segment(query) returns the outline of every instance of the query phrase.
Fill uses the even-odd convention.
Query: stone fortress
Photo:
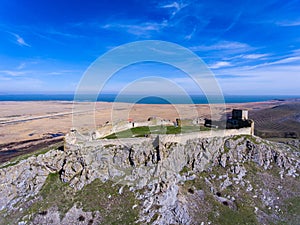
[[[204,119],[200,118],[185,120],[177,119],[174,122],[160,118],[155,117],[151,117],[146,121],[135,121],[130,118],[126,121],[121,121],[115,124],[111,124],[109,121],[104,125],[95,131],[85,134],[79,134],[76,129],[72,129],[70,133],[66,135],[66,142],[72,144],[83,143],[87,141],[93,142],[97,145],[104,146],[117,143],[118,141],[123,143],[132,144],[139,144],[152,139],[155,145],[164,145],[167,143],[178,143],[185,144],[188,140],[200,138],[225,137],[236,135],[254,135],[254,121],[248,118],[248,111],[240,109],[233,109],[231,117],[227,118],[226,120],[212,121],[209,119]],[[175,134],[154,134],[146,135],[143,137],[135,137],[111,139],[105,139],[109,135],[139,127],[149,127],[151,133],[151,128],[158,126],[176,126],[174,127],[190,126],[199,127],[199,131]],[[203,131],[200,131],[200,127],[206,127],[207,129]]]

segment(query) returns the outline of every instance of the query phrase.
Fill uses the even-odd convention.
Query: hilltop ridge
[[[129,224],[136,222],[142,224],[227,224],[227,215],[233,215],[236,220],[236,224],[244,224],[248,220],[250,224],[273,223],[294,224],[287,221],[297,221],[298,215],[289,210],[289,204],[299,207],[296,202],[299,195],[299,149],[288,145],[270,142],[251,135],[234,135],[225,137],[191,138],[182,143],[169,141],[160,144],[159,149],[150,137],[138,143],[120,142],[115,144],[97,145],[97,140],[70,142],[67,138],[64,149],[53,149],[47,152],[36,156],[32,156],[19,162],[3,164],[0,170],[0,176],[3,183],[0,195],[1,224],[14,224],[18,222],[22,224],[112,224],[116,223]],[[112,216],[109,211],[116,212]]]

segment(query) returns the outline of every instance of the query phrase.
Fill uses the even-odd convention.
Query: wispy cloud
[[[248,70],[265,67],[269,67],[278,68],[273,66],[280,65],[290,65],[294,64],[298,66],[299,64],[300,66],[300,56],[291,56],[293,57],[289,57],[281,59],[274,61],[262,63],[252,66],[250,66],[244,67]],[[291,66],[290,68],[292,68]]]
[[[209,66],[211,69],[217,69],[225,67],[231,66],[231,63],[226,61],[220,61],[218,62],[217,62]]]
[[[12,34],[16,39],[16,43],[21,46],[32,47],[27,43],[26,43],[24,39],[19,35],[15,33],[11,33],[11,31],[10,34]]]
[[[57,71],[53,71],[46,74],[50,75],[69,75],[80,73],[80,71],[78,70],[59,70]]]
[[[300,19],[296,20],[288,21],[282,21],[276,22],[276,25],[285,27],[300,26]]]
[[[26,63],[22,62],[24,63],[22,63],[16,68],[19,70],[23,69],[26,65]]]
[[[189,34],[185,36],[185,40],[191,40],[194,35],[196,32],[197,28],[195,27],[194,27],[192,32]]]
[[[236,15],[231,23],[225,30],[225,32],[227,32],[233,28],[238,22],[239,21],[241,16],[243,12],[243,10],[240,10]]]
[[[63,32],[52,28],[47,30],[46,29],[46,33],[57,36],[60,36],[68,38],[81,38],[85,36],[81,34],[76,34],[68,32]]]
[[[166,4],[161,5],[158,7],[168,9],[172,9],[172,11],[171,16],[173,17],[184,8],[189,5],[189,4],[181,2],[178,2],[174,1],[174,2]]]
[[[241,58],[248,59],[258,59],[263,58],[269,56],[269,54],[248,54],[244,55],[241,55]]]
[[[129,33],[132,34],[142,36],[150,36],[150,33],[153,32],[158,32],[168,26],[168,24],[166,20],[164,20],[164,21],[160,23],[154,22],[149,22],[139,23],[135,21],[134,21],[131,23],[110,23],[103,26],[101,28],[105,29],[114,30],[124,30]]]
[[[248,54],[238,54],[231,56],[227,57],[223,57],[222,59],[228,61],[235,61],[235,63],[246,63],[252,61],[263,60],[267,60],[267,59],[271,60],[272,54],[266,53],[250,53]]]
[[[294,73],[292,74],[296,75],[295,72],[300,69],[300,57],[289,57],[287,58],[269,62],[259,63],[255,65],[251,66],[247,65],[241,66],[232,66],[228,68],[224,67],[218,67],[221,69],[214,71],[217,75],[232,75],[236,76],[233,78],[240,76],[242,77],[246,76],[250,76],[255,79],[257,77],[259,77],[263,75],[271,76],[272,78],[273,74],[280,74],[285,77],[285,74],[289,74]],[[217,68],[209,67],[213,69],[219,69]],[[285,72],[283,71],[286,70]]]
[[[300,56],[296,56],[292,57],[289,57],[282,59],[279,60],[274,62],[268,63],[268,65],[281,64],[287,64],[296,62],[300,62]]]
[[[300,76],[299,77],[300,64],[298,63],[292,65],[288,64],[281,64],[282,60],[278,65],[265,64],[257,67],[236,67],[224,68],[224,69],[215,71],[216,77],[221,79],[219,81],[222,88],[225,93],[230,94],[240,93],[243,94],[253,94],[253,90],[255,90],[255,94],[299,94],[299,90]]]
[[[29,73],[29,71],[24,71],[8,70],[0,70],[0,75],[1,73],[7,75],[16,77],[14,76],[21,76],[25,75]]]
[[[221,41],[211,45],[202,45],[190,47],[191,50],[194,51],[203,51],[220,50],[248,50],[252,49],[252,47],[245,43],[237,42],[223,41]]]

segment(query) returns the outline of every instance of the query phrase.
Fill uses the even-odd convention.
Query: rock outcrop
[[[138,222],[156,224],[194,224],[193,210],[188,195],[184,195],[182,190],[184,184],[197,180],[202,172],[213,171],[214,168],[223,168],[224,174],[217,176],[206,177],[204,181],[206,186],[210,188],[215,200],[227,206],[236,211],[235,199],[229,196],[219,196],[218,191],[222,191],[233,185],[242,185],[249,192],[253,192],[254,186],[244,178],[249,174],[245,164],[252,164],[267,171],[275,167],[278,174],[282,179],[286,177],[295,178],[299,176],[300,161],[298,152],[286,145],[267,141],[254,136],[242,135],[240,136],[190,139],[184,143],[169,142],[160,144],[156,137],[145,138],[139,143],[122,141],[115,144],[104,144],[100,141],[79,139],[75,136],[68,136],[64,150],[53,149],[43,155],[33,156],[14,165],[5,167],[0,170],[1,187],[0,192],[0,208],[2,215],[7,216],[15,211],[20,210],[19,206],[25,203],[30,205],[30,199],[38,194],[44,184],[48,174],[58,173],[61,181],[72,187],[75,191],[79,191],[98,178],[103,183],[110,181],[122,186],[118,193],[122,194],[123,187],[129,187],[130,191],[134,193],[136,198],[140,202]],[[86,212],[74,205],[63,218],[59,218],[57,209],[48,210],[47,216],[32,213],[27,221],[19,219],[23,224],[42,224],[52,218],[53,223],[69,224],[74,222],[71,215],[78,213],[94,222],[102,216],[96,213]],[[200,203],[204,197],[203,191],[193,187],[187,191],[195,195]],[[272,198],[268,200],[267,193],[261,192],[263,204],[273,208]],[[214,183],[214,179],[219,181],[217,188]]]
[[[5,164],[0,170],[0,178],[1,182],[0,195],[0,210],[5,209],[9,211],[15,209],[15,205],[20,202],[24,201],[33,196],[37,194],[43,185],[49,173],[54,173],[60,171],[64,164],[66,156],[66,152],[59,150],[55,149],[46,153],[23,160],[17,164],[10,167],[8,162],[6,167]]]

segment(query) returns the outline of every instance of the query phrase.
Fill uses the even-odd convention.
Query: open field
[[[268,108],[254,111],[250,111],[250,116],[255,122],[255,135],[265,138],[300,138],[300,102],[292,102],[294,103],[289,103]]]
[[[6,158],[10,155],[18,155],[58,142],[62,141],[63,136],[73,127],[72,120],[72,114],[74,113],[76,117],[81,119],[83,127],[89,127],[89,124],[83,124],[94,116],[97,128],[109,121],[126,120],[131,117],[134,121],[146,121],[150,116],[155,116],[174,121],[178,118],[192,119],[197,117],[204,118],[210,118],[210,106],[205,104],[197,105],[179,105],[137,104],[97,102],[93,110],[88,110],[84,107],[89,103],[79,102],[81,110],[73,111],[73,102],[45,101],[39,102],[0,102],[0,158]],[[233,108],[243,108],[250,110],[250,118],[255,120],[256,134],[265,137],[299,137],[300,131],[300,114],[300,102],[295,100],[289,101],[274,101],[254,103],[250,103],[226,104],[226,113],[229,114]],[[221,106],[215,105],[216,111],[221,110]]]

